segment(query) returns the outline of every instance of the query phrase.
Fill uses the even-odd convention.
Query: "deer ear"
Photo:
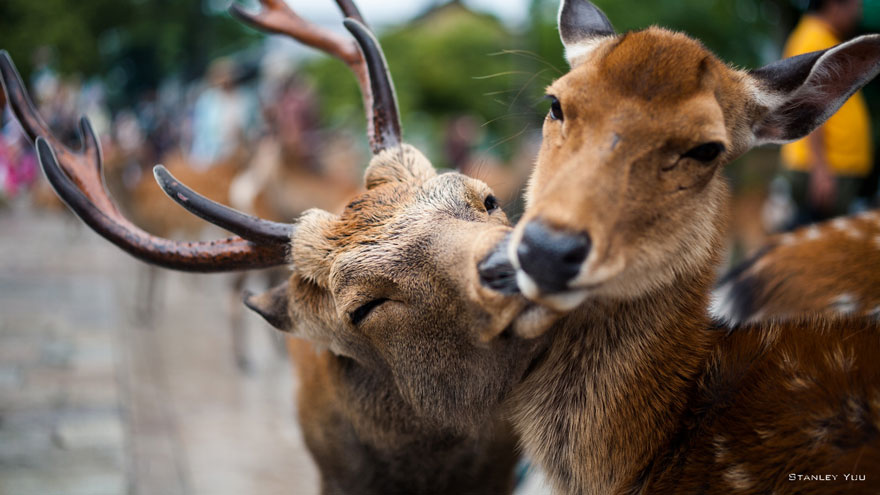
[[[365,185],[367,189],[372,189],[380,185],[393,182],[410,183],[417,186],[437,175],[435,170],[428,159],[414,147],[405,144],[398,147],[387,149],[374,156],[365,173]]]
[[[288,289],[289,287],[288,281],[261,294],[255,295],[249,291],[245,291],[243,299],[245,305],[265,319],[271,325],[277,329],[287,332],[292,331],[292,325],[290,316],[288,311],[289,295]]]
[[[595,48],[597,39],[614,35],[615,31],[611,23],[602,11],[591,2],[587,0],[562,0],[558,16],[558,27],[560,36],[565,49],[565,56],[571,67],[576,66],[584,56]]]
[[[820,126],[844,104],[847,100],[880,72],[880,35],[866,35],[826,50],[789,58],[749,72],[755,83],[755,97],[758,103],[768,109],[752,126],[757,144],[790,142],[805,137]]]

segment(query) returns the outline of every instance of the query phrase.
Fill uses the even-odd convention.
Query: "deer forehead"
[[[485,184],[457,173],[445,173],[420,182],[401,182],[387,183],[366,192],[348,204],[340,217],[327,234],[328,238],[335,240],[340,248],[356,246],[366,241],[377,241],[393,234],[419,227],[422,221],[430,217],[448,215],[469,219],[473,218],[474,208],[479,206],[489,189]]]
[[[598,67],[608,81],[613,82],[613,88],[623,97],[638,97],[657,102],[674,102],[679,99],[685,99],[704,89],[706,78],[719,63],[715,57],[697,41],[682,34],[655,27],[642,31],[629,33],[621,36],[616,44],[611,47],[605,56],[598,61]]]
[[[333,244],[333,253],[326,261],[334,265],[330,276],[335,285],[348,284],[361,278],[382,274],[390,278],[401,272],[400,267],[407,268],[403,273],[411,273],[411,263],[423,262],[431,258],[432,246],[441,246],[445,243],[438,238],[448,236],[443,227],[446,222],[459,220],[476,221],[480,219],[480,209],[489,189],[485,184],[457,173],[447,173],[429,179],[422,183],[388,183],[369,191],[350,203],[338,220],[328,230],[324,236]]]
[[[632,126],[647,121],[665,120],[672,116],[681,119],[701,119],[701,110],[691,103],[702,96],[716,101],[716,106],[727,108],[726,101],[742,91],[736,83],[736,74],[697,41],[683,34],[653,27],[645,30],[607,38],[591,55],[548,88],[548,92],[562,99],[567,118],[583,116],[592,123],[610,113],[620,113],[619,109],[629,107],[635,115],[627,115],[622,121]],[[716,122],[721,115],[711,115],[705,122]]]

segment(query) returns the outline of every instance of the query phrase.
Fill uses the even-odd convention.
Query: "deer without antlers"
[[[196,215],[239,236],[227,240],[184,244],[148,235],[123,217],[102,185],[100,149],[87,120],[83,120],[84,151],[74,152],[57,142],[34,111],[7,54],[0,54],[0,69],[19,119],[36,136],[40,163],[57,193],[93,230],[141,260],[171,269],[206,272],[235,270],[291,263],[288,282],[259,296],[246,295],[245,303],[276,327],[302,340],[292,348],[300,380],[299,415],[308,448],[319,466],[324,493],[508,493],[512,488],[515,445],[509,427],[496,412],[497,404],[523,374],[543,341],[506,338],[539,320],[544,311],[517,295],[504,295],[483,287],[474,266],[511,228],[490,189],[481,182],[456,173],[438,175],[425,157],[411,146],[402,144],[393,89],[379,44],[365,26],[352,18],[352,4],[339,0],[360,53],[354,66],[369,76],[359,78],[368,106],[369,136],[375,154],[365,174],[366,191],[352,200],[340,216],[310,209],[294,224],[268,222],[225,207],[194,192],[158,165],[154,175],[168,196]],[[349,41],[327,36],[297,17],[279,2],[264,1],[261,14],[235,13],[262,27],[287,26],[284,32],[339,56],[348,53]]]
[[[783,323],[760,323],[732,329],[713,325],[706,309],[722,247],[728,191],[720,168],[756,144],[795,140],[814,130],[852,94],[880,71],[880,35],[864,36],[828,50],[792,58],[750,72],[726,66],[694,39],[656,27],[618,35],[602,12],[587,0],[563,0],[558,25],[571,70],[547,89],[552,105],[544,124],[543,143],[527,194],[527,209],[511,237],[480,265],[485,284],[508,291],[518,288],[529,298],[567,314],[547,331],[549,349],[508,400],[514,425],[528,453],[538,461],[560,493],[877,493],[880,487],[880,329],[875,319],[813,316]],[[515,270],[515,284],[495,274]],[[828,473],[827,482],[809,481]]]

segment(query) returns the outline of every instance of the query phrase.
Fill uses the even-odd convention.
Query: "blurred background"
[[[0,494],[165,494],[316,493],[316,477],[294,420],[293,386],[283,341],[254,316],[243,312],[238,296],[245,286],[260,291],[284,274],[270,271],[248,276],[198,276],[158,272],[131,259],[84,228],[55,197],[38,170],[33,148],[8,110],[3,109],[0,126]],[[168,237],[191,239],[220,237],[166,199],[152,180],[151,166],[162,162],[185,183],[217,200],[267,218],[288,221],[312,206],[337,211],[358,188],[369,156],[359,89],[344,63],[280,36],[264,36],[228,15],[229,0],[5,0],[0,3],[0,48],[10,52],[43,115],[58,136],[76,147],[78,116],[88,115],[102,141],[107,185],[127,215],[150,232]],[[382,41],[397,89],[406,140],[425,151],[438,167],[459,170],[489,182],[514,220],[521,210],[520,195],[536,152],[548,104],[542,99],[544,87],[567,70],[556,28],[557,0],[413,0],[409,2],[362,0],[357,4]],[[806,0],[595,0],[621,31],[657,24],[696,36],[724,60],[741,67],[756,67],[780,58],[787,38],[810,3]],[[730,261],[738,260],[792,220],[789,185],[780,179],[779,150],[771,148],[753,151],[727,168],[735,195]],[[304,18],[345,35],[334,1],[287,1]],[[853,211],[877,204],[877,165],[848,206]],[[864,0],[857,32],[880,31],[880,0]],[[880,127],[880,84],[873,82],[864,91],[875,144]],[[240,3],[253,11],[259,6],[253,0]]]

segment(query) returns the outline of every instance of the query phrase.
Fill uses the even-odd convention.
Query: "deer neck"
[[[488,421],[479,432],[470,433],[451,431],[416,416],[397,389],[390,374],[382,370],[364,366],[326,351],[311,351],[316,364],[300,366],[301,356],[295,356],[301,385],[299,414],[306,442],[321,472],[324,493],[509,493],[512,489],[512,473],[517,458],[515,440],[509,425],[499,420]]]
[[[677,280],[669,286],[637,299],[624,301],[596,300],[587,302],[554,328],[549,350],[542,361],[513,396],[512,404],[514,423],[528,451],[542,466],[561,493],[614,493],[638,490],[639,474],[647,469],[680,427],[687,402],[694,389],[694,382],[710,352],[714,339],[706,312],[709,292],[714,275],[714,263],[707,263],[703,269]]]

